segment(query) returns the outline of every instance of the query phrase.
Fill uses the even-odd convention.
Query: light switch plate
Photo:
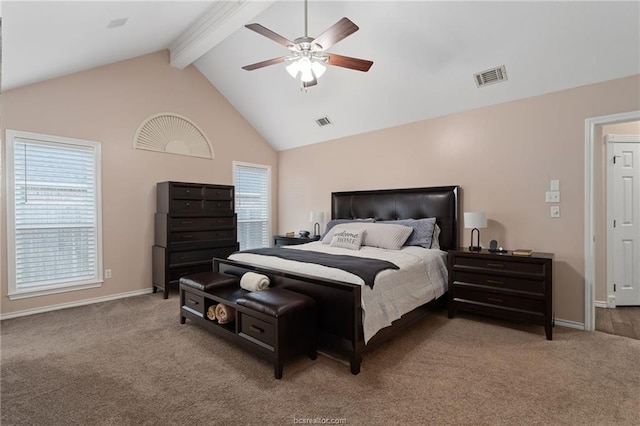
[[[551,206],[550,211],[550,217],[553,218],[559,218],[560,216],[560,207],[558,206]]]
[[[551,180],[550,189],[552,191],[559,191],[560,189],[560,185],[559,180],[555,179],[553,180]]]
[[[560,201],[560,192],[558,191],[547,191],[545,195],[545,201],[548,203],[559,203]]]

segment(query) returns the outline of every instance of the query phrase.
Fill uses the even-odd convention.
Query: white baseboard
[[[597,308],[607,308],[609,307],[606,301],[597,301],[597,299],[594,303],[594,306]]]
[[[585,330],[585,328],[584,323],[580,323],[572,321],[564,320],[555,318],[554,321],[555,325],[571,328],[581,330]]]
[[[47,306],[45,307],[30,309],[4,314],[0,314],[0,321],[2,320],[25,316],[41,313],[57,310],[87,305],[102,302],[152,293],[153,289],[149,288],[147,289],[139,290],[123,293],[100,297],[65,303]]]

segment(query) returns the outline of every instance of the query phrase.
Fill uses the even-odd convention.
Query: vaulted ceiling
[[[317,85],[305,91],[286,73],[283,63],[248,72],[240,67],[289,53],[286,48],[242,26],[254,21],[291,40],[304,35],[304,1],[183,1],[103,2],[87,1],[59,2],[55,1],[33,2],[2,0],[2,90],[7,90],[164,49],[170,49],[172,65],[181,68],[193,63],[275,149],[282,150],[583,85],[640,74],[640,1],[604,2],[364,1],[310,1],[308,5],[308,35],[315,37],[345,16],[361,28],[328,50],[333,53],[371,60],[375,63],[367,73],[329,66]],[[506,69],[507,81],[478,88],[472,75],[503,64]],[[320,128],[315,120],[327,116],[332,124]]]

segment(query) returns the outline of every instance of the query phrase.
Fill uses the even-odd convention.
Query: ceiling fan
[[[307,27],[307,0],[304,0],[304,11],[305,19],[304,23],[305,35],[291,41],[257,23],[245,25],[245,27],[262,35],[286,47],[290,51],[289,55],[267,60],[242,67],[244,69],[249,71],[284,62],[288,62],[286,69],[293,78],[301,78],[302,89],[317,85],[317,79],[322,76],[326,68],[325,64],[366,72],[370,69],[373,63],[372,61],[349,57],[326,52],[327,49],[357,31],[360,28],[345,16],[315,39],[308,36]]]

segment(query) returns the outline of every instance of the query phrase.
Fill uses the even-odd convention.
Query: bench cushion
[[[259,291],[250,292],[237,299],[237,304],[265,314],[269,316],[278,318],[299,310],[315,307],[315,301],[310,297],[302,294],[287,290],[278,288],[271,288]]]
[[[206,292],[218,287],[234,285],[235,286],[239,286],[239,278],[235,276],[222,273],[212,272],[203,272],[201,273],[191,274],[180,278],[180,284],[184,284],[199,290]]]

